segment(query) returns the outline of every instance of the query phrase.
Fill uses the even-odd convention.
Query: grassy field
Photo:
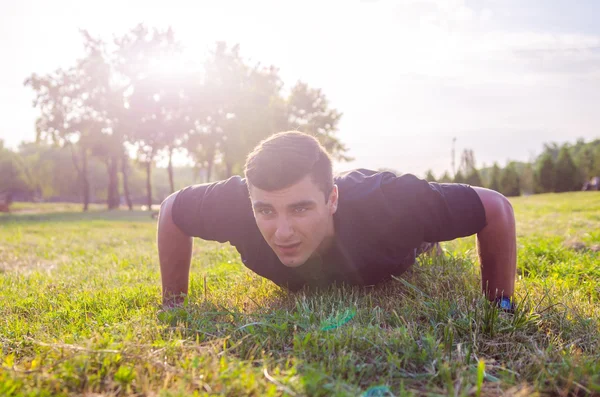
[[[409,274],[373,288],[335,288],[319,293],[288,293],[245,269],[230,245],[195,240],[190,293],[186,308],[160,313],[160,282],[155,240],[155,223],[146,212],[92,210],[84,215],[71,206],[60,208],[46,205],[41,212],[30,206],[16,207],[22,212],[0,215],[0,396],[57,395],[115,396],[120,395],[167,396],[193,395],[312,396],[505,395],[600,395],[600,193],[578,193],[524,197],[513,200],[518,228],[518,308],[514,315],[497,311],[479,295],[479,272],[472,237],[444,244],[444,257],[422,259]]]

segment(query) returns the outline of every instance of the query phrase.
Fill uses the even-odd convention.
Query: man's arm
[[[182,232],[180,228],[176,226],[172,219],[172,209],[175,197],[174,193],[163,201],[160,210],[157,231],[157,241],[162,282],[163,307],[172,307],[181,304],[184,298],[181,294],[187,294],[188,290],[189,274],[193,241],[191,237]]]
[[[483,204],[486,215],[486,225],[477,235],[477,244],[481,268],[482,290],[490,300],[500,297],[513,297],[516,269],[516,237],[514,213],[510,202],[501,194],[495,191],[483,188],[472,187],[478,194]]]

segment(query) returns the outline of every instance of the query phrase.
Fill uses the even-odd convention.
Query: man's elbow
[[[477,192],[485,210],[486,218],[486,224],[509,221],[510,222],[514,222],[514,210],[510,201],[502,194],[496,191],[489,189],[474,187],[472,188]]]
[[[514,210],[512,204],[507,197],[506,197],[500,193],[497,192],[498,198],[498,202],[497,206],[499,207],[498,210],[500,212],[500,216],[505,220],[514,221]]]
[[[170,252],[174,249],[176,250],[183,244],[188,244],[193,239],[179,227],[175,222],[176,220],[173,213],[175,199],[177,192],[169,196],[161,203],[157,227],[157,239],[159,254],[163,252]]]
[[[191,238],[187,234],[183,232],[175,222],[174,215],[173,217],[175,199],[178,192],[174,192],[163,201],[160,206],[158,219],[157,230],[159,240],[165,239],[169,240],[175,238]]]
[[[172,222],[172,210],[175,199],[178,192],[173,193],[163,200],[160,206],[158,220],[159,228],[161,223],[162,222],[167,221]]]

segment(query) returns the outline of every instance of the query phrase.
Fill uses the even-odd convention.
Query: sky
[[[70,66],[84,53],[79,28],[110,41],[140,23],[159,28],[172,27],[191,61],[200,60],[217,40],[240,44],[242,56],[253,61],[278,67],[288,89],[299,79],[324,91],[332,106],[343,113],[337,137],[348,146],[353,162],[335,165],[338,171],[353,168],[386,168],[422,176],[430,168],[437,175],[451,168],[451,141],[456,137],[456,153],[472,148],[479,167],[497,162],[502,166],[509,160],[530,161],[541,152],[544,142],[572,142],[600,138],[600,23],[600,0],[390,0],[298,1],[270,0],[171,1],[139,0],[118,1],[22,0],[18,2],[0,1],[0,46],[3,55],[0,64],[0,137],[8,147],[16,148],[20,142],[34,140],[37,111],[31,106],[35,94],[22,83],[32,73],[42,74]]]

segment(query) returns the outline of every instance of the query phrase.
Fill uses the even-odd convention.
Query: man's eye
[[[294,209],[294,212],[298,213],[302,213],[308,210],[307,209],[306,207],[298,207]]]
[[[259,209],[258,212],[263,215],[270,215],[274,212],[270,209],[262,208],[264,209]]]

